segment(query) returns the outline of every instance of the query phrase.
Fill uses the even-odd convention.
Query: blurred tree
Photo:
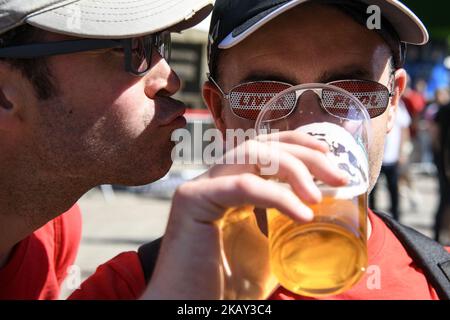
[[[405,4],[419,17],[421,18],[424,23],[427,27],[430,33],[432,38],[436,38],[450,40],[450,1],[446,0],[434,0],[430,1],[416,0],[400,0]]]

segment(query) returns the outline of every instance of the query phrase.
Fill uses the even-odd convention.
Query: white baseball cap
[[[111,39],[135,37],[164,30],[178,32],[191,27],[202,21],[212,10],[213,0],[134,0],[130,1],[118,0],[99,1],[95,0],[1,0],[0,5],[0,34],[23,24],[29,24],[35,27],[52,32],[87,38],[106,38]]]

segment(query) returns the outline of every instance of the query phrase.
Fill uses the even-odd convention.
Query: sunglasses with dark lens
[[[124,65],[127,72],[137,76],[143,76],[152,68],[153,49],[156,49],[160,56],[169,62],[171,51],[171,37],[169,32],[162,32],[139,37],[123,39],[89,39],[71,40],[42,43],[34,43],[8,47],[0,48],[0,58],[23,59],[27,59],[66,54],[107,49],[123,49],[125,62]]]
[[[210,76],[209,79],[220,91],[226,100],[228,100],[232,111],[237,117],[254,121],[267,103],[278,94],[285,90],[289,89],[293,85],[287,83],[272,81],[258,81],[241,84],[231,89],[228,94],[224,92],[216,82]],[[367,80],[341,80],[327,83],[345,90],[359,100],[366,109],[371,119],[375,118],[383,114],[386,110],[389,104],[389,100],[393,95],[388,88],[378,82]],[[346,118],[350,110],[354,108],[351,100],[343,94],[333,90],[322,89],[321,98],[322,105],[328,112],[341,118]],[[288,116],[295,109],[297,101],[294,93],[290,93],[285,99],[281,99],[274,104],[271,113],[275,119],[272,120],[278,120]]]
[[[145,75],[150,70],[152,63],[153,48],[155,48],[161,57],[170,63],[171,47],[171,40],[170,33],[161,33],[147,36],[123,40],[129,42],[124,46],[125,52],[125,69],[131,73],[140,76]],[[126,58],[128,54],[130,58]]]

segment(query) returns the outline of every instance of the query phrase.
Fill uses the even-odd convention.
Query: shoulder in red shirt
[[[91,276],[82,284],[80,289],[76,290],[69,298],[71,300],[135,300],[140,298],[146,288],[146,284],[142,267],[138,254],[132,251],[120,254],[111,260],[97,268],[96,272]]]
[[[58,299],[60,291],[60,286],[66,275],[67,268],[74,263],[77,253],[81,236],[81,214],[77,204],[67,212],[49,222],[22,241],[16,245],[9,261],[0,271],[0,299],[24,299],[28,300],[43,299]]]

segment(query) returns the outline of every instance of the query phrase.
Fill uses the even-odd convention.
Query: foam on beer
[[[310,135],[328,144],[330,150],[327,154],[328,159],[341,170],[347,173],[349,180],[347,187],[334,188],[326,185],[320,181],[316,182],[324,195],[329,195],[339,199],[349,199],[367,191],[369,186],[368,167],[368,157],[364,146],[364,142],[362,138],[354,137],[351,133],[341,126],[328,122],[322,122],[309,124],[298,128],[297,130]],[[362,135],[359,131],[356,135]]]

